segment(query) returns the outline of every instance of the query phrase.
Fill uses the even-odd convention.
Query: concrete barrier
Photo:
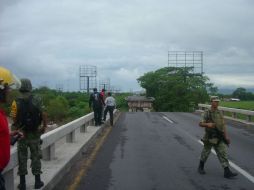
[[[218,109],[221,110],[225,118],[240,122],[244,123],[248,125],[254,125],[254,122],[252,122],[252,118],[254,115],[254,111],[240,109],[224,107],[219,106]],[[203,104],[198,104],[199,110],[201,110],[202,111],[211,107],[211,105]],[[245,120],[238,118],[237,119],[237,114],[241,114],[246,116],[246,118]],[[231,118],[230,116],[226,116],[225,113],[226,112],[231,113]]]
[[[41,189],[54,189],[54,187],[57,183],[66,173],[80,153],[84,153],[88,147],[102,130],[105,125],[103,125],[100,127],[93,126],[94,120],[94,116],[93,112],[64,125],[57,128],[42,135],[41,138],[43,140],[43,144],[41,145],[43,158],[42,163],[42,172],[43,170],[42,179],[46,185]],[[11,148],[11,157],[10,161],[7,166],[3,172],[6,184],[6,189],[11,190],[16,190],[19,180],[16,175],[18,163],[17,150],[16,146]],[[26,178],[27,185],[27,189],[33,189],[34,182],[34,178],[31,173],[29,166],[28,168],[28,175]],[[119,111],[115,110],[114,115]],[[28,167],[30,163],[28,160]]]

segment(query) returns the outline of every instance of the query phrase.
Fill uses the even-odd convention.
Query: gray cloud
[[[36,85],[47,84],[53,87],[57,84],[66,83],[74,90],[78,90],[78,69],[80,65],[96,65],[98,69],[100,78],[110,78],[113,85],[120,86],[122,90],[139,89],[136,79],[144,73],[167,65],[167,55],[168,51],[182,50],[191,51],[199,50],[204,51],[204,71],[211,76],[212,82],[222,84],[223,80],[218,82],[217,78],[237,76],[238,81],[232,80],[233,85],[238,82],[243,86],[245,81],[247,87],[251,85],[250,80],[246,81],[246,76],[251,76],[254,71],[253,57],[254,53],[254,26],[251,22],[254,18],[254,3],[250,0],[221,1],[183,0],[176,1],[162,0],[155,1],[149,0],[130,0],[123,2],[112,0],[101,1],[91,0],[77,0],[73,1],[63,0],[52,1],[48,0],[40,1],[26,0],[14,1],[0,0],[0,64],[10,69],[20,77],[30,77]],[[225,85],[232,85],[228,79]]]

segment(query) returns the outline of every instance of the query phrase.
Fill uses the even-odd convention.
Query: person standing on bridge
[[[39,190],[45,184],[41,180],[40,176],[42,172],[41,169],[41,163],[40,159],[42,158],[41,145],[41,140],[40,138],[41,134],[45,132],[47,125],[47,117],[40,97],[36,96],[32,94],[32,85],[30,79],[21,79],[21,86],[19,90],[22,95],[15,100],[14,100],[11,107],[11,116],[13,120],[14,124],[13,123],[13,128],[21,130],[24,134],[24,138],[19,141],[17,146],[18,156],[18,164],[19,162],[18,170],[18,174],[20,177],[20,183],[18,187],[21,190],[26,190],[26,184],[25,175],[27,175],[27,169],[28,149],[29,147],[31,154],[31,163],[32,173],[35,177],[35,181],[34,188]],[[41,128],[41,123],[44,125]]]
[[[94,87],[93,92],[90,96],[89,102],[89,106],[90,110],[92,105],[93,107],[94,114],[95,126],[97,126],[101,125],[102,117],[102,106],[105,105],[102,95],[98,92],[97,93],[97,88],[95,88]]]
[[[110,118],[110,125],[113,126],[113,112],[116,107],[116,103],[115,99],[111,96],[111,92],[108,92],[108,95],[105,101],[106,109],[105,107],[104,115],[104,119],[103,119],[105,122],[107,113],[109,110]]]
[[[211,100],[211,108],[205,111],[203,115],[202,121],[199,124],[200,127],[204,127],[205,129],[205,134],[202,140],[204,144],[204,146],[201,155],[198,171],[201,174],[205,174],[204,165],[207,159],[208,158],[212,148],[216,151],[217,156],[221,164],[224,169],[224,177],[227,178],[231,178],[238,175],[236,174],[238,173],[233,173],[229,168],[229,162],[227,157],[226,146],[230,144],[230,140],[227,135],[226,127],[222,113],[218,110],[219,101],[220,101],[218,97],[216,96],[212,96],[210,100]]]
[[[10,133],[6,114],[5,113],[3,108],[6,103],[8,103],[8,98],[10,89],[13,88],[18,88],[20,85],[20,81],[8,70],[2,67],[0,67],[0,190],[5,190],[5,181],[2,172],[7,165],[10,159],[10,136],[14,137],[17,139],[23,138],[23,134],[19,131],[14,131]]]
[[[100,94],[102,97],[104,104],[105,102],[105,91],[107,91],[103,88],[100,93]],[[103,103],[102,106],[102,113],[101,111],[102,114],[101,115],[103,120],[103,114],[104,116],[103,112],[104,114],[104,109],[105,107]]]

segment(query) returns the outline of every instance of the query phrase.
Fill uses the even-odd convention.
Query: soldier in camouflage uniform
[[[211,99],[211,109],[207,110],[204,112],[202,121],[199,124],[200,127],[204,127],[205,129],[205,134],[202,140],[204,144],[204,146],[201,154],[200,163],[198,168],[198,172],[201,174],[205,174],[204,168],[204,164],[210,154],[212,147],[216,152],[217,156],[221,164],[224,169],[224,177],[227,178],[231,178],[237,175],[237,173],[230,172],[226,149],[226,145],[230,144],[230,140],[227,136],[226,130],[226,126],[224,122],[224,119],[222,114],[218,109],[219,100],[217,96],[212,96]],[[218,135],[218,133],[223,135]]]
[[[19,165],[18,170],[18,174],[20,177],[20,183],[18,187],[19,189],[24,190],[26,189],[25,175],[27,175],[27,169],[28,149],[29,147],[31,154],[31,164],[32,172],[35,177],[35,184],[34,186],[36,190],[40,188],[45,184],[41,180],[40,176],[42,172],[41,169],[41,160],[42,156],[40,144],[40,138],[41,134],[45,131],[47,125],[46,120],[46,115],[43,109],[44,109],[41,99],[37,96],[33,96],[31,92],[32,91],[32,87],[31,83],[29,79],[21,79],[21,87],[19,91],[21,92],[21,96],[17,100],[13,101],[11,108],[11,114],[10,114],[13,119],[14,123],[14,128],[21,130],[24,134],[24,138],[19,141],[17,146],[18,152],[18,161]],[[41,116],[37,126],[32,126],[32,128],[29,128],[20,122],[19,116],[21,108],[22,107],[20,101],[29,101],[29,98],[34,107],[38,108],[38,112]],[[41,121],[43,122],[43,127],[40,127]],[[21,115],[22,118],[25,115]]]

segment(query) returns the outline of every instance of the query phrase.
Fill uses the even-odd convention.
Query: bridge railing
[[[240,109],[224,107],[219,106],[219,110],[221,110],[224,116],[227,118],[234,120],[243,122],[249,124],[253,124],[253,121],[254,111]],[[211,105],[203,104],[198,104],[199,110],[204,110],[211,107]],[[245,120],[242,118],[243,117],[245,117]],[[240,115],[241,117],[239,117]]]
[[[57,128],[42,135],[41,138],[43,140],[43,144],[41,146],[43,159],[46,160],[53,160],[55,157],[55,144],[63,138],[66,137],[66,142],[71,143],[75,142],[75,132],[79,127],[80,129],[80,133],[85,133],[86,131],[86,127],[90,125],[94,122],[94,116],[93,112],[64,125]],[[11,152],[11,158],[9,163],[3,172],[4,177],[6,182],[6,189],[11,190],[15,189],[14,186],[14,169],[18,164],[17,149],[16,147],[12,147]]]

